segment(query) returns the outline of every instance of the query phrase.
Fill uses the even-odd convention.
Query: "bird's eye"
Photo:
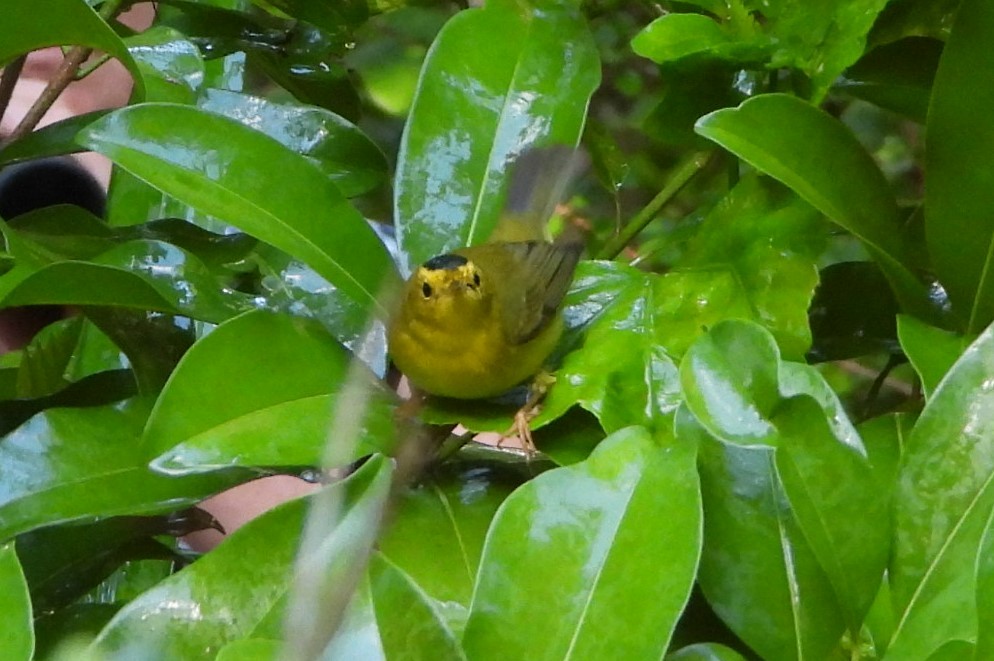
[[[422,286],[422,292],[425,299],[430,298],[432,294],[432,288],[426,281]]]
[[[481,279],[479,274],[478,273],[474,273],[473,279],[475,286],[479,287],[481,283]]]

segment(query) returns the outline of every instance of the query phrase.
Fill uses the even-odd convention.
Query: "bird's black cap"
[[[469,263],[465,257],[455,254],[443,254],[432,258],[423,264],[424,268],[434,271],[439,270],[452,270]]]

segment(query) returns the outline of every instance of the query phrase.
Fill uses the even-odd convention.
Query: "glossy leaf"
[[[347,35],[327,33],[306,22],[296,22],[290,30],[278,36],[276,43],[264,48],[252,49],[248,54],[248,65],[264,72],[278,85],[290,93],[301,102],[325,108],[353,122],[358,121],[360,113],[360,101],[357,90],[353,87],[348,70],[342,63],[342,57],[347,50],[347,44],[354,44]]]
[[[25,268],[18,273],[10,272],[0,282],[0,305],[7,307],[30,305],[49,305],[108,306],[171,312],[218,323],[249,308],[248,298],[223,289],[198,259],[180,248],[157,241],[135,241],[122,244],[87,262],[71,260],[53,262],[32,272]]]
[[[777,479],[772,446],[747,446],[720,442],[700,427],[689,423],[677,434],[689,441],[696,438],[700,445],[699,467],[705,520],[704,541],[698,580],[711,606],[724,622],[762,658],[824,658],[835,645],[845,626],[828,578],[819,565],[790,512],[790,506]]]
[[[154,26],[143,32],[127,38],[125,42],[145,80],[147,99],[163,102],[192,103],[204,79],[204,63],[198,48],[182,34],[166,26]]]
[[[283,145],[308,158],[331,179],[346,197],[353,197],[371,191],[386,180],[388,167],[386,159],[379,147],[349,121],[323,108],[276,103],[260,97],[215,89],[208,89],[197,105],[203,109],[234,119],[277,140]]]
[[[80,134],[81,143],[108,156],[117,164],[202,212],[215,215],[309,263],[319,273],[365,306],[374,309],[381,286],[390,281],[393,271],[389,256],[371,229],[331,182],[312,164],[271,138],[233,121],[195,108],[166,104],[147,104],[120,109],[93,124]],[[239,157],[241,153],[253,153],[251,161]]]
[[[349,617],[349,604],[361,586],[383,520],[391,489],[394,463],[380,456],[376,456],[359,470],[365,473],[376,471],[361,494],[356,494],[357,488],[346,491],[325,489],[311,498],[312,503],[301,538],[292,586],[282,623],[270,617],[259,624],[254,633],[275,636],[274,625],[282,630],[289,649],[286,655],[291,658],[317,658],[323,649],[325,658],[342,658],[326,650],[334,647],[337,633],[343,629]]]
[[[51,409],[37,415],[6,436],[0,446],[0,469],[5,477],[0,486],[0,538],[4,539],[41,526],[100,516],[168,511],[196,502],[204,497],[244,480],[244,474],[229,473],[224,475],[171,479],[158,476],[148,469],[137,440],[149,409],[139,401],[134,400],[117,405],[74,409]]]
[[[967,320],[966,333],[977,333],[994,319],[994,286],[990,266],[994,253],[994,225],[987,211],[994,202],[994,193],[989,185],[989,162],[985,157],[994,146],[994,142],[986,132],[977,130],[994,108],[994,72],[994,56],[983,44],[994,35],[994,8],[984,1],[965,0],[960,7],[953,30],[943,51],[935,81],[927,128],[929,139],[926,155],[928,186],[925,198],[926,237],[933,265],[961,318]]]
[[[172,472],[204,471],[230,465],[259,466],[296,466],[321,464],[336,401],[347,384],[351,355],[314,322],[255,310],[223,324],[196,343],[182,359],[160,395],[144,433],[143,442],[157,469]],[[362,431],[354,444],[339,438],[327,459],[334,465],[342,465],[371,452],[393,446],[392,395],[373,382],[371,375],[356,371],[354,378],[364,382],[369,414],[357,421]],[[232,375],[238,375],[239,389],[234,395],[230,388]],[[272,379],[275,373],[293,374],[292,380]]]
[[[807,312],[818,279],[814,261],[821,247],[819,214],[806,203],[772,180],[748,175],[709,213],[686,249],[677,266],[689,269],[731,269],[759,322],[773,333],[783,354],[792,360],[802,357],[811,343]]]
[[[488,535],[463,641],[467,656],[476,659],[540,656],[546,658],[624,656],[635,658],[659,657],[664,653],[678,617],[690,594],[700,550],[701,512],[693,446],[674,441],[672,434],[660,433],[655,439],[643,428],[627,428],[609,437],[583,463],[546,472],[515,491],[500,509]],[[638,630],[639,637],[626,634]]]
[[[3,642],[4,656],[12,661],[30,661],[33,657],[35,641],[32,619],[32,605],[29,597],[27,584],[13,544],[8,543],[0,547],[0,638]]]
[[[396,515],[378,543],[380,552],[413,579],[422,590],[446,607],[446,614],[464,615],[469,605],[487,531],[498,507],[522,480],[514,473],[498,464],[466,463],[443,468],[435,478],[404,491],[399,495]]]
[[[929,400],[942,379],[961,355],[968,344],[968,340],[962,336],[930,326],[913,317],[900,314],[897,318],[897,330],[901,343],[901,347],[918,374],[927,400]]]
[[[770,56],[770,42],[766,39],[745,40],[737,39],[711,18],[700,14],[688,14],[670,13],[656,19],[640,32],[632,41],[632,49],[638,54],[660,64],[672,63],[692,56],[700,56],[725,60],[738,64],[761,63]]]
[[[912,273],[908,251],[902,239],[900,211],[881,172],[870,156],[843,125],[818,109],[794,97],[780,94],[766,94],[746,101],[739,108],[719,110],[700,119],[696,126],[698,133],[719,144],[755,167],[781,181],[830,219],[861,239],[877,260],[894,288],[898,298],[909,311],[927,318],[935,316],[925,288]]]
[[[395,220],[405,273],[434,255],[484,241],[495,226],[501,208],[507,167],[527,147],[539,144],[577,144],[581,133],[589,99],[600,80],[599,63],[595,44],[577,8],[566,0],[544,0],[533,7],[506,0],[495,0],[480,8],[461,12],[448,22],[433,43],[424,65],[398,157],[395,197]]]
[[[30,589],[32,603],[38,612],[53,612],[72,603],[103,582],[123,564],[131,560],[148,559],[175,560],[179,558],[168,546],[155,540],[152,536],[170,534],[177,536],[183,531],[170,529],[169,517],[112,517],[93,524],[69,524],[62,526],[51,526],[19,535],[16,540],[17,548]]]
[[[378,376],[383,376],[387,369],[386,327],[376,320],[371,325],[363,305],[345,295],[305,264],[290,258],[284,253],[262,246],[252,257],[259,270],[259,292],[265,299],[267,308],[296,316],[308,317],[320,322],[328,332],[349,349]]]
[[[50,395],[68,385],[66,373],[79,339],[83,321],[81,317],[77,317],[59,321],[47,326],[40,331],[24,349],[17,373],[16,397],[22,399],[43,397]]]
[[[431,600],[412,579],[396,566],[376,552],[371,558],[369,569],[370,590],[374,606],[377,627],[382,644],[385,659],[400,658],[414,650],[430,651],[432,658],[441,660],[457,660],[466,658],[453,634],[445,624]]]
[[[887,4],[887,0],[854,0],[821,4],[799,3],[794,0],[776,0],[757,3],[768,23],[768,31],[776,46],[769,67],[795,66],[805,72],[811,79],[811,99],[816,103],[820,102],[839,74],[859,58],[863,51],[867,37],[877,16]]]
[[[896,628],[887,653],[894,659],[927,657],[951,640],[976,641],[978,626],[976,603],[978,556],[994,510],[994,491],[991,487],[994,470],[994,414],[990,376],[994,367],[994,328],[988,328],[972,343],[935,390],[914,427],[906,445],[896,493],[895,550],[889,573],[896,616]]]
[[[727,320],[699,340],[684,357],[680,370],[688,407],[704,427],[721,442],[709,456],[716,462],[723,455],[727,464],[710,466],[715,479],[737,481],[752,475],[759,481],[748,497],[732,486],[715,484],[715,498],[731,517],[751,510],[756,520],[750,524],[727,521],[715,528],[715,544],[705,544],[705,555],[716,562],[708,567],[704,588],[714,606],[736,632],[763,654],[794,649],[803,657],[805,648],[826,649],[842,631],[834,630],[843,614],[851,631],[858,631],[875,595],[888,557],[889,488],[880,489],[886,482],[886,466],[874,468],[855,429],[846,418],[836,397],[812,367],[780,362],[773,339],[757,325]],[[728,594],[737,581],[783,580],[787,576],[780,598],[768,600],[765,614],[743,612],[740,597]],[[793,572],[792,561],[810,553],[807,578]],[[834,600],[819,594],[822,575],[836,596]],[[766,626],[763,617],[783,618],[783,628]],[[767,575],[751,569],[762,555]],[[737,533],[740,543],[734,552],[726,546]],[[770,553],[781,555],[779,569],[771,565]],[[795,596],[811,580],[812,594]],[[780,540],[786,529],[795,531]]]
[[[75,140],[77,133],[91,123],[107,114],[110,110],[99,110],[76,115],[40,128],[0,148],[0,164],[5,165],[43,157],[76,153],[84,150]]]
[[[5,19],[5,37],[0,45],[0,66],[5,65],[15,57],[47,46],[76,45],[91,47],[105,52],[121,61],[133,74],[138,98],[143,98],[144,85],[138,68],[122,41],[113,30],[87,3],[76,0],[53,0],[46,8],[50,13],[49,20],[39,21],[28,13],[15,11],[14,3],[7,3],[3,8]]]
[[[159,653],[172,658],[209,659],[226,643],[254,635],[253,630],[275,609],[282,611],[298,547],[298,541],[309,499],[297,499],[281,505],[246,524],[201,560],[165,580],[124,607],[111,621],[96,640],[95,648],[107,652],[122,651],[132,646],[149,645]],[[390,472],[386,462],[373,460],[348,479],[327,488],[359,504],[368,496],[380,498],[383,485],[388,485]],[[163,602],[171,604],[170,608],[162,609]]]

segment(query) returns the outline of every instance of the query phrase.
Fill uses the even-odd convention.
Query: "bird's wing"
[[[501,287],[503,308],[501,317],[506,337],[513,343],[522,344],[534,338],[554,317],[570,285],[582,248],[581,244],[556,244],[539,241],[522,242],[499,244],[507,251],[505,255],[514,271],[521,278],[515,278],[515,286]]]

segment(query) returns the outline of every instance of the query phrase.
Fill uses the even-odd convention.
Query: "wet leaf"
[[[346,293],[371,310],[378,309],[377,297],[381,288],[395,274],[389,256],[371,228],[328,179],[311,163],[269,137],[229,119],[193,108],[168,104],[144,104],[115,111],[79,134],[85,145],[110,157],[119,165],[202,212],[212,214],[301,259]],[[243,153],[253,153],[253,159],[240,158]],[[268,182],[265,187],[258,186],[259,180]],[[209,142],[202,139],[206,135],[213,136]]]
[[[622,430],[605,440],[585,462],[545,473],[516,490],[500,508],[487,539],[463,641],[467,656],[476,659],[540,656],[554,658],[574,655],[594,658],[620,654],[634,658],[661,657],[691,590],[700,548],[701,512],[693,446],[676,442],[669,433],[653,437],[644,429],[635,427]],[[635,638],[624,633],[634,629],[642,633]]]
[[[211,659],[225,643],[248,637],[260,637],[254,630],[275,611],[282,612],[289,587],[300,534],[308,504],[313,498],[294,500],[279,506],[246,524],[201,560],[168,578],[121,609],[96,639],[93,647],[105,652],[121,651],[145,645],[171,658]],[[374,459],[348,479],[327,488],[349,501],[338,525],[347,525],[351,511],[363,508],[365,501],[382,499],[383,486],[389,486],[390,471],[387,462]],[[172,608],[162,609],[162,603],[170,603]]]
[[[138,440],[148,414],[148,406],[135,399],[114,406],[50,409],[36,415],[5,437],[0,445],[0,471],[5,477],[0,487],[0,538],[6,538],[38,527],[93,517],[168,511],[190,504],[245,479],[244,474],[229,473],[169,480],[150,471]]]
[[[378,146],[349,121],[323,108],[278,103],[259,97],[216,89],[208,89],[198,104],[201,108],[236,120],[277,140],[283,145],[308,158],[331,179],[346,197],[354,197],[374,189],[387,179],[388,169],[386,158]]]
[[[4,656],[12,661],[30,661],[33,657],[35,641],[32,619],[32,606],[23,572],[12,543],[8,543],[0,547],[0,624],[0,637],[4,642]]]
[[[72,116],[40,128],[0,148],[0,164],[5,165],[48,156],[77,153],[84,150],[75,140],[78,132],[93,122],[107,114],[111,110],[99,110]]]
[[[404,491],[398,499],[397,514],[377,546],[385,557],[400,568],[449,613],[464,617],[469,605],[487,531],[498,507],[522,480],[516,473],[497,464],[455,462],[443,465],[437,474],[420,484]]]
[[[443,621],[432,601],[410,577],[378,552],[371,556],[367,580],[361,586],[357,601],[366,603],[357,604],[359,613],[352,613],[325,654],[325,658],[400,658],[414,650],[430,650],[431,657],[443,660],[466,658],[456,638]],[[377,639],[375,643],[368,638],[373,636]]]
[[[921,380],[926,399],[929,400],[942,379],[962,354],[969,343],[969,339],[954,333],[930,326],[915,318],[900,314],[897,318],[897,330],[902,349],[915,369]]]
[[[656,19],[640,32],[632,41],[632,49],[638,54],[660,64],[672,63],[688,57],[695,56],[726,60],[738,64],[761,63],[769,58],[772,44],[768,39],[762,38],[752,40],[738,39],[712,18],[698,14],[669,13]]]
[[[335,406],[350,377],[351,355],[315,322],[256,310],[225,323],[198,341],[182,359],[161,393],[145,430],[143,442],[157,469],[173,473],[208,471],[227,466],[294,466],[321,465],[323,456],[332,465],[343,465],[374,451],[393,447],[393,395],[374,382],[370,374],[357,372],[353,378],[365,381],[367,413],[359,421],[361,431],[354,444],[339,438],[328,456],[325,448]],[[231,377],[238,374],[238,393],[231,392]],[[292,380],[272,379],[276,373],[293,374]]]
[[[978,633],[977,591],[979,555],[994,509],[994,490],[991,486],[994,469],[994,437],[990,375],[994,366],[994,328],[988,328],[969,346],[935,390],[914,427],[905,446],[896,495],[895,548],[889,572],[896,617],[895,631],[888,649],[889,658],[926,658],[951,641],[976,641]]]
[[[545,0],[533,9],[507,0],[495,0],[481,8],[460,12],[439,32],[424,65],[398,157],[395,197],[395,220],[405,273],[431,257],[451,249],[483,242],[493,229],[502,206],[506,172],[513,159],[531,145],[578,143],[589,99],[600,78],[597,50],[583,18],[570,1]]]
[[[898,298],[907,310],[925,318],[935,318],[938,314],[928,297],[928,292],[912,271],[910,257],[901,232],[901,213],[883,175],[870,156],[842,124],[825,113],[795,97],[779,94],[766,94],[747,100],[739,108],[719,110],[700,119],[697,124],[697,132],[714,141],[757,168],[781,181],[830,219],[862,240],[888,278]]]
[[[680,365],[688,409],[716,440],[703,442],[711,449],[703,454],[715,510],[722,512],[714,526],[706,529],[702,585],[715,609],[738,635],[763,655],[825,653],[837,641],[846,621],[851,631],[858,631],[877,591],[888,556],[889,491],[887,462],[875,467],[832,390],[811,366],[780,362],[773,338],[756,325],[740,321],[725,321],[695,343]],[[768,591],[761,610],[752,602],[770,580],[777,585],[778,597]],[[835,598],[823,593],[827,587]]]
[[[933,266],[969,334],[977,333],[994,319],[994,286],[989,267],[994,249],[994,225],[988,212],[994,201],[994,194],[989,184],[989,161],[986,156],[994,146],[994,138],[979,129],[994,107],[994,55],[984,45],[994,34],[994,7],[983,1],[965,0],[961,5],[951,34],[942,54],[935,80],[927,127],[929,137],[925,163],[928,174],[928,186],[925,198],[926,237]]]

